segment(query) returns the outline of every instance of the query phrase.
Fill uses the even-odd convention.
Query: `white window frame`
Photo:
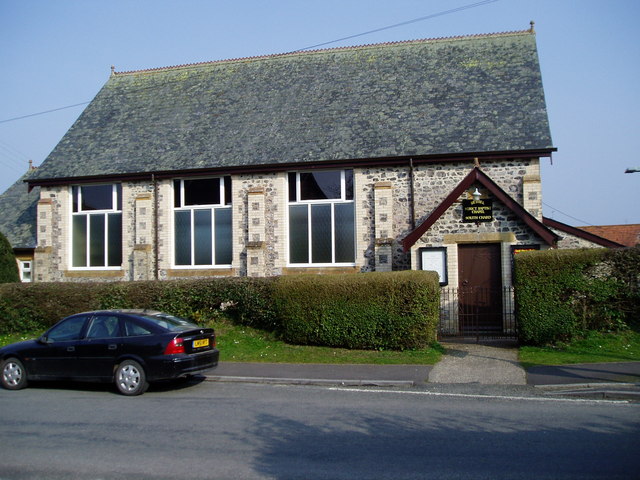
[[[24,260],[18,259],[17,261],[19,269],[20,278],[21,282],[25,283],[29,283],[33,281],[33,276],[32,278],[33,270],[33,260]],[[28,274],[28,278],[25,278],[25,274],[29,273]]]
[[[311,170],[291,171],[290,174],[295,174],[296,178],[296,201],[292,201],[289,197],[289,185],[287,185],[287,201],[286,218],[287,240],[286,249],[287,267],[298,268],[350,267],[356,265],[356,249],[357,227],[355,220],[355,174],[352,169],[336,169],[327,171],[340,171],[340,175],[341,191],[340,198],[315,200],[302,200],[300,175],[306,173],[314,173],[318,171]],[[308,221],[308,257],[309,261],[305,263],[291,263],[290,232],[290,206],[307,205],[307,218],[311,220],[311,210],[314,205],[331,205],[331,262],[315,263],[311,261],[313,244],[312,239],[312,221]],[[353,238],[354,262],[336,262],[335,227],[335,204],[354,204],[354,234]],[[352,199],[346,199],[346,170],[352,170],[353,186],[354,190]],[[289,183],[289,174],[286,181]]]
[[[231,263],[227,264],[195,264],[195,257],[196,253],[195,246],[195,210],[209,210],[211,213],[211,219],[212,223],[211,228],[212,235],[211,244],[211,258],[215,262],[216,241],[215,226],[215,214],[216,210],[230,210],[233,223],[233,213],[232,204],[226,204],[227,191],[226,193],[225,175],[219,177],[199,177],[179,178],[173,179],[171,184],[173,193],[171,197],[172,206],[171,225],[171,260],[173,269],[227,269],[232,266],[233,258],[233,241],[231,237],[230,241],[232,253]],[[219,196],[220,200],[220,204],[189,205],[185,205],[185,189],[184,184],[185,180],[205,180],[207,179],[218,179],[220,188]],[[176,229],[175,212],[190,212],[190,229],[191,235],[190,239],[191,263],[187,265],[176,263]],[[175,207],[175,182],[180,182],[180,207]]]
[[[70,241],[68,242],[69,266],[70,270],[92,270],[113,271],[122,270],[122,263],[124,259],[124,253],[122,243],[122,234],[120,238],[121,260],[121,264],[116,266],[108,266],[109,248],[109,224],[108,220],[109,214],[120,214],[121,218],[121,230],[123,226],[123,214],[122,207],[118,210],[118,203],[122,204],[122,198],[118,202],[118,187],[120,187],[120,194],[122,197],[122,185],[117,183],[103,184],[84,184],[74,185],[69,188],[70,197],[69,204],[69,235]],[[90,226],[89,217],[92,215],[103,215],[105,224],[104,231],[104,243],[105,247],[104,256],[104,266],[90,266],[90,259],[91,254],[90,245]],[[82,188],[87,187],[100,186],[109,184],[112,188],[112,202],[111,209],[93,210],[82,210]],[[77,216],[83,216],[87,218],[86,259],[86,266],[73,266],[73,254],[73,218]],[[74,187],[78,188],[78,192],[77,205],[78,211],[74,211]]]

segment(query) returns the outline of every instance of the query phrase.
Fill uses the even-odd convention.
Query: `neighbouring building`
[[[272,55],[129,72],[115,72],[43,163],[25,179],[31,188],[39,190],[36,218],[26,217],[36,236],[31,274],[34,281],[126,281],[221,276],[272,276],[302,272],[325,273],[427,269],[439,271],[443,285],[510,287],[512,255],[521,250],[555,248],[570,234],[543,218],[540,161],[556,151],[552,143],[532,23],[531,29],[514,32],[410,41]]]

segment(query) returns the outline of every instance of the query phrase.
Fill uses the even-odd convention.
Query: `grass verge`
[[[390,351],[355,350],[328,347],[291,345],[279,340],[271,333],[243,326],[238,326],[225,321],[217,321],[213,326],[216,330],[218,346],[221,353],[221,361],[234,362],[296,363],[353,364],[434,364],[439,361],[444,350],[440,345],[420,350]]]
[[[526,368],[536,365],[556,365],[569,364],[640,361],[640,333],[633,331],[626,331],[618,333],[607,333],[589,332],[586,337],[564,344],[559,344],[555,346],[539,347],[524,346],[520,348],[519,355],[520,363]]]
[[[389,351],[354,350],[335,348],[291,345],[279,340],[271,333],[243,326],[237,326],[226,320],[219,320],[211,323],[216,332],[221,362],[242,362],[352,364],[434,364],[439,361],[444,350],[440,345],[420,350]],[[43,332],[30,332],[21,334],[5,335],[0,335],[0,347],[12,343],[37,337]]]

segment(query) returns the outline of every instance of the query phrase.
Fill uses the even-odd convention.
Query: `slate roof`
[[[364,159],[414,158],[467,153],[553,150],[535,41],[535,33],[526,31],[390,43],[274,55],[113,74],[37,171],[31,182],[38,184],[45,180],[125,174],[212,169],[246,168],[315,162],[346,162]]]
[[[29,191],[28,186],[24,181],[33,177],[37,170],[31,170],[22,177],[6,190],[0,197],[0,231],[5,235],[12,247],[20,249],[24,248],[29,249],[35,248],[36,244],[36,227],[37,203],[40,197],[40,189],[36,187]]]

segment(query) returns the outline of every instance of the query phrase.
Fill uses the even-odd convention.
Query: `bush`
[[[102,283],[55,283],[9,284],[0,286],[0,334],[46,329],[60,319],[71,314],[95,309],[142,308],[157,310],[192,319],[201,325],[221,315],[236,323],[275,332],[291,343],[336,346],[361,349],[401,349],[425,347],[436,340],[439,290],[437,276],[429,271],[363,274],[290,276],[278,278],[225,278],[190,280]]]
[[[10,284],[0,286],[0,334],[22,332],[28,330],[44,330],[65,316],[84,311],[115,308],[142,308],[158,310],[192,319],[201,324],[219,315],[223,315],[239,323],[263,328],[274,327],[275,323],[269,286],[272,282],[268,279],[220,278],[221,279],[101,283],[52,283]]]
[[[329,275],[320,276],[300,275],[281,277],[275,284],[275,301],[281,323],[280,336],[289,343],[307,345],[320,345],[356,349],[389,349],[400,350],[426,347],[435,341],[438,318],[439,289],[437,276],[431,272],[405,272]]]
[[[566,250],[553,250],[542,252],[529,252],[516,256],[515,263],[516,306],[518,315],[520,341],[525,344],[540,345],[570,340],[589,331],[605,332],[622,330],[638,321],[640,298],[639,280],[640,276],[640,248],[620,250],[596,249]]]
[[[19,270],[13,250],[7,238],[0,232],[0,283],[20,282]]]

